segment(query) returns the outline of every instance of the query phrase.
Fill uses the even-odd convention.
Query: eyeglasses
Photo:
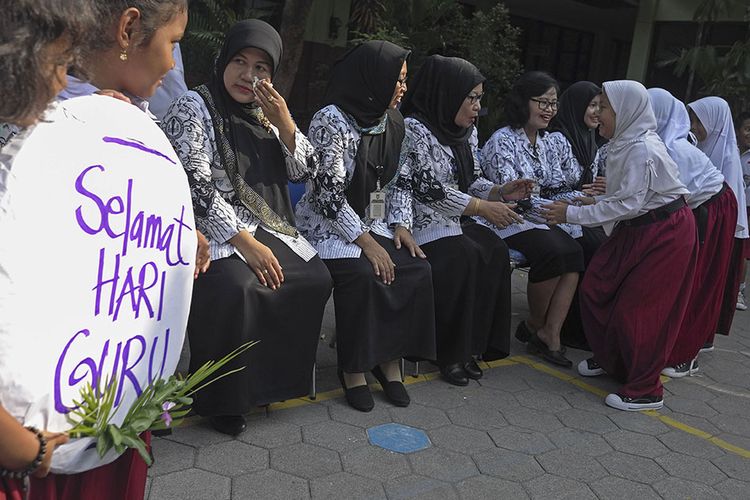
[[[465,98],[469,100],[471,104],[475,104],[478,102],[480,102],[484,95],[484,93],[480,93],[482,94],[470,94]]]
[[[405,75],[405,77],[397,79],[397,84],[402,87],[406,86],[407,82],[407,78]]]
[[[550,101],[541,99],[533,98],[529,99],[537,103],[540,110],[545,110],[549,109],[556,110],[558,109],[558,101]]]

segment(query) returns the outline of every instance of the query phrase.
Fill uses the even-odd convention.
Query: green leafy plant
[[[242,367],[228,371],[209,380],[214,375],[222,368],[258,342],[247,342],[216,362],[210,360],[193,373],[184,378],[178,374],[165,379],[158,379],[144,389],[130,408],[121,425],[111,423],[115,410],[114,404],[119,385],[116,378],[109,379],[102,390],[93,387],[90,383],[81,389],[79,401],[74,400],[75,409],[68,414],[68,420],[73,427],[67,433],[73,438],[91,437],[95,439],[98,454],[103,457],[108,451],[114,448],[117,453],[122,453],[128,448],[136,449],[147,464],[152,465],[152,459],[140,434],[148,430],[160,430],[179,425],[191,409],[194,394],[215,381],[245,369]]]

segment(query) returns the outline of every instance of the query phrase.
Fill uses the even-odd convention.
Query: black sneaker
[[[613,408],[625,411],[637,411],[657,409],[661,409],[663,406],[663,398],[660,396],[641,396],[636,398],[624,397],[618,394],[612,393],[607,396],[605,400],[605,404]]]
[[[592,377],[602,375],[606,373],[604,369],[592,358],[590,358],[581,361],[578,365],[578,371],[580,375],[588,377]]]
[[[703,345],[699,352],[702,353],[714,352],[714,347],[713,343],[708,342]]]
[[[695,373],[699,371],[698,363],[697,358],[693,360],[681,363],[673,367],[667,367],[662,370],[660,374],[667,376],[671,378],[681,378],[687,376],[691,376]]]

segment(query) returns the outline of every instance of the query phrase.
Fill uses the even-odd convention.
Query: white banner
[[[63,102],[30,132],[4,177],[0,171],[0,218],[0,404],[25,424],[60,432],[70,428],[66,416],[83,386],[116,377],[118,385],[115,423],[120,423],[134,399],[155,378],[166,378],[175,371],[183,343],[192,289],[196,242],[192,205],[185,172],[169,142],[157,126],[137,107],[108,97],[88,96]],[[72,473],[90,469],[116,459],[114,452],[99,460],[91,439],[79,439],[57,449],[53,461],[53,473]],[[2,153],[12,150],[13,142]]]

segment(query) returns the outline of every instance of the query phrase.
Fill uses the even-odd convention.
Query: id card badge
[[[378,190],[374,191],[370,194],[370,203],[368,209],[368,215],[370,219],[385,220],[385,192]]]

